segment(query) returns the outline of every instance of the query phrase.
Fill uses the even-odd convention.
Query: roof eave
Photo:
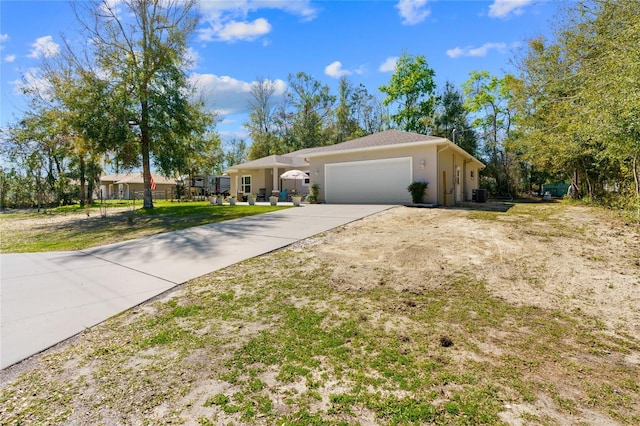
[[[474,162],[479,165],[481,169],[485,168],[486,166],[485,164],[480,161],[475,157],[469,153],[459,146],[447,139],[442,139],[447,142],[446,143],[445,145],[449,148],[454,150],[456,151],[460,154],[469,158],[471,160],[470,161]]]
[[[305,158],[309,158],[347,154],[357,152],[361,152],[385,150],[412,147],[423,145],[432,145],[450,141],[444,138],[437,138],[435,139],[401,143],[395,144],[390,144],[366,147],[352,148],[350,149],[340,150],[319,152],[306,155]]]
[[[309,165],[305,160],[300,162],[290,163],[277,163],[279,162],[260,164],[239,164],[231,167],[225,170],[225,172],[230,173],[235,173],[241,170],[256,170],[268,168],[291,168],[308,167]]]

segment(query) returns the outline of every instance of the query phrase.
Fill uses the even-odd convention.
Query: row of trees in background
[[[248,153],[249,160],[276,154],[282,154],[302,149],[338,143],[386,129],[390,126],[388,114],[381,102],[362,85],[355,87],[346,77],[340,78],[338,95],[333,95],[328,87],[304,72],[299,72],[288,76],[288,90],[280,101],[275,101],[276,83],[267,79],[260,79],[253,83],[248,106],[249,112],[249,119],[245,125],[253,142]]]
[[[450,138],[457,132],[459,136],[456,142],[475,155],[477,147],[477,139],[474,131],[468,121],[468,110],[464,104],[464,95],[451,83],[447,83],[442,93],[437,93],[434,79],[435,73],[428,65],[424,56],[415,56],[405,53],[399,59],[389,84],[378,89],[387,96],[382,99],[371,93],[364,85],[354,86],[346,76],[339,79],[338,94],[332,94],[330,88],[304,72],[289,75],[287,92],[281,100],[276,100],[276,83],[267,79],[260,79],[253,83],[248,107],[249,119],[245,125],[253,142],[248,153],[249,160],[276,154],[282,154],[302,149],[338,143],[392,128]]]
[[[73,195],[69,177],[80,181],[83,195],[95,183],[106,158],[122,168],[141,167],[145,178],[145,207],[152,207],[148,180],[151,164],[167,175],[218,172],[227,166],[251,159],[340,142],[392,128],[446,137],[486,163],[481,184],[493,194],[514,194],[538,189],[543,182],[571,181],[575,194],[601,200],[620,193],[623,200],[640,203],[640,50],[628,46],[640,46],[640,3],[609,0],[586,0],[569,4],[557,25],[554,39],[533,38],[514,60],[516,74],[499,76],[475,70],[460,88],[448,82],[440,90],[435,86],[435,74],[424,57],[403,53],[388,84],[378,88],[382,98],[342,77],[336,92],[304,72],[289,75],[287,93],[277,98],[275,82],[264,78],[252,83],[246,126],[253,144],[236,139],[225,153],[214,127],[215,117],[203,109],[204,102],[193,102],[193,90],[187,83],[187,42],[197,23],[194,1],[128,0],[122,3],[136,17],[135,21],[123,21],[106,0],[96,0],[77,14],[90,42],[80,54],[67,45],[59,60],[46,64],[43,76],[47,86],[27,93],[33,101],[29,112],[11,129],[3,147],[16,168],[3,172],[2,197],[13,184],[15,193],[56,193],[59,202],[68,202]]]
[[[616,201],[635,205],[640,212],[640,48],[640,1],[623,2],[611,0],[591,0],[572,3],[556,26],[554,39],[537,38],[530,40],[525,53],[515,62],[521,74],[511,87],[514,108],[518,113],[517,132],[512,139],[512,153],[522,153],[522,158],[538,172],[570,179],[578,193],[596,200],[605,200],[617,193]]]

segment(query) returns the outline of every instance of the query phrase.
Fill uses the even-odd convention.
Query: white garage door
[[[399,158],[328,164],[325,165],[325,197],[327,203],[368,203],[397,204],[408,203],[412,200],[407,189],[412,180],[412,157],[403,157]]]

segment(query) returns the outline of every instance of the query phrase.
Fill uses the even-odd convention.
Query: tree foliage
[[[285,154],[285,148],[277,136],[275,118],[278,106],[274,98],[277,89],[277,85],[274,81],[263,78],[259,78],[251,84],[250,97],[248,104],[249,118],[245,125],[253,142],[248,151],[248,157],[251,159],[256,159],[276,154]]]
[[[289,75],[289,91],[287,95],[288,101],[293,111],[287,116],[291,121],[289,147],[291,151],[331,144],[325,129],[329,128],[334,103],[337,98],[330,93],[330,88],[302,71],[294,75]]]
[[[94,0],[89,2],[76,3],[76,13],[86,33],[88,51],[83,54],[88,60],[88,65],[77,62],[94,89],[89,113],[81,119],[93,125],[83,127],[84,131],[106,149],[113,150],[124,167],[142,166],[144,181],[144,208],[153,208],[150,180],[151,162],[166,175],[189,168],[191,156],[206,149],[204,136],[214,117],[204,112],[202,102],[192,102],[193,88],[188,84],[186,73],[187,41],[198,23],[195,0],[123,0],[116,5],[109,0]],[[112,138],[114,133],[119,134],[118,138]]]
[[[396,68],[388,85],[381,86],[379,90],[387,95],[383,101],[384,105],[397,104],[397,111],[390,117],[403,130],[425,134],[429,134],[432,127],[432,120],[437,99],[435,91],[437,86],[434,81],[435,71],[429,67],[424,55],[415,57],[405,52],[397,61]]]
[[[335,136],[335,143],[340,143],[355,137],[359,134],[359,126],[355,116],[354,89],[347,77],[342,77],[339,82],[338,106],[335,110],[335,128],[334,132]]]
[[[478,131],[481,139],[483,152],[487,166],[484,173],[490,180],[486,183],[491,185],[493,192],[500,194],[511,194],[515,192],[515,183],[511,171],[514,159],[512,154],[507,148],[506,144],[510,137],[514,127],[515,111],[511,103],[512,94],[513,78],[510,74],[501,78],[492,75],[486,71],[471,71],[469,79],[462,85],[466,97],[465,106],[475,117],[472,124]]]
[[[362,85],[356,87],[345,77],[341,78],[338,85],[338,95],[332,94],[330,88],[304,72],[289,75],[289,88],[280,100],[276,95],[277,85],[274,81],[261,78],[252,83],[250,97],[248,104],[249,118],[245,125],[253,142],[248,150],[248,158],[253,160],[271,155],[282,154],[302,149],[338,143],[384,130],[388,127],[388,114],[381,102]]]
[[[443,93],[439,97],[439,102],[436,107],[432,135],[447,138],[452,141],[472,155],[476,156],[477,144],[477,138],[474,129],[469,122],[468,118],[469,112],[465,105],[465,98],[461,91],[454,86],[452,82],[446,82]]]
[[[516,86],[515,99],[521,119],[521,134],[516,147],[526,155],[528,161],[541,170],[561,173],[570,178],[580,194],[601,199],[613,190],[628,191],[640,198],[640,177],[638,169],[640,148],[640,50],[629,47],[640,45],[640,3],[608,0],[585,0],[570,5],[556,27],[555,38],[547,39],[540,37],[530,40],[525,53],[517,62],[520,73]]]
[[[247,161],[248,153],[248,149],[245,141],[241,139],[234,139],[229,142],[230,147],[229,148],[224,155],[224,162],[227,168],[229,167],[240,164]]]

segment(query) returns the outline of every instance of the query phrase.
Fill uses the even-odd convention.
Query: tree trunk
[[[633,157],[632,164],[632,169],[634,177],[635,189],[636,195],[640,197],[640,171],[638,167],[638,156],[636,153]]]
[[[141,143],[142,153],[143,173],[144,189],[143,208],[145,209],[152,209],[153,207],[152,193],[150,185],[150,146],[148,130],[144,128],[141,132]]]
[[[80,205],[85,207],[86,201],[86,179],[85,172],[86,166],[84,157],[81,155],[79,156],[80,188]]]
[[[149,122],[149,108],[148,103],[145,99],[142,103],[140,128],[141,132],[141,150],[142,154],[143,176],[144,193],[143,202],[143,209],[153,209],[153,204],[150,180],[151,173],[150,170],[150,145]],[[143,85],[143,91],[146,97],[146,85]]]
[[[94,177],[90,177],[87,183],[87,196],[86,201],[90,206],[93,202],[94,180],[93,178]]]

